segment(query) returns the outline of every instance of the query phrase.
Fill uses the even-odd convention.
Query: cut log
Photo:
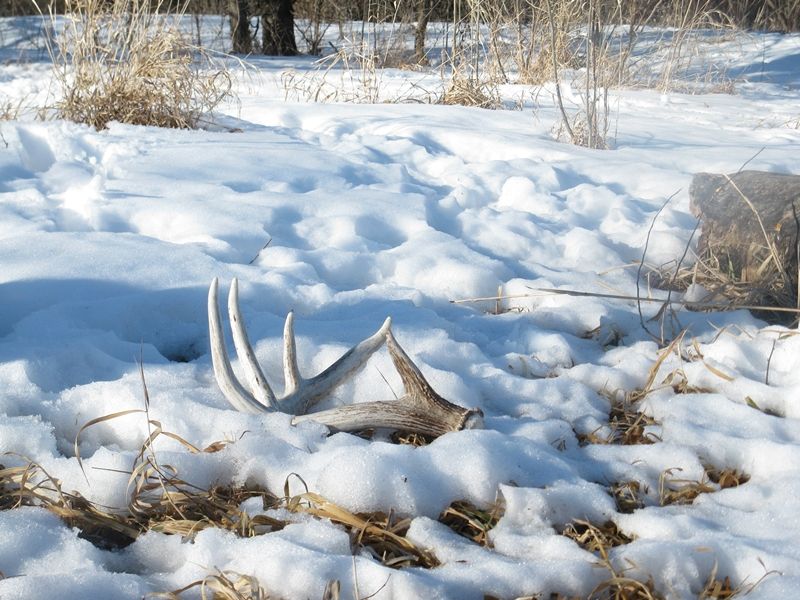
[[[800,250],[800,175],[752,171],[742,171],[728,175],[722,174],[699,173],[694,176],[690,189],[690,206],[692,213],[701,220],[701,233],[698,246],[698,256],[703,260],[713,259],[734,281],[751,283],[770,289],[770,305],[794,306],[797,301],[798,257]]]

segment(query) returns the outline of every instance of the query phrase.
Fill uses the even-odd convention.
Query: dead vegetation
[[[140,125],[179,128],[197,128],[204,117],[231,94],[231,81],[227,71],[214,63],[210,56],[192,45],[179,29],[178,20],[187,6],[183,2],[176,11],[166,0],[154,3],[147,0],[65,0],[63,17],[50,13],[54,37],[47,42],[60,94],[55,107],[58,117],[103,129],[112,121]]]
[[[419,547],[405,537],[412,519],[383,513],[356,514],[307,489],[304,482],[298,477],[306,491],[291,495],[287,479],[282,498],[255,484],[236,486],[215,485],[208,487],[196,486],[182,479],[174,468],[160,463],[154,448],[155,441],[164,436],[175,441],[192,453],[217,453],[232,442],[220,441],[201,449],[175,434],[164,430],[160,422],[149,416],[149,397],[145,386],[145,409],[128,410],[94,419],[79,429],[75,442],[76,456],[82,467],[79,449],[80,436],[84,431],[101,423],[135,414],[146,415],[150,433],[141,448],[129,475],[129,501],[125,508],[103,507],[86,499],[78,493],[65,491],[60,481],[50,475],[39,465],[27,460],[24,466],[0,468],[0,511],[23,506],[40,506],[59,516],[64,522],[80,531],[80,536],[103,548],[118,549],[127,546],[145,532],[154,531],[190,540],[206,528],[221,528],[242,537],[258,536],[283,529],[290,521],[270,515],[270,509],[282,509],[327,520],[341,526],[349,533],[353,548],[368,551],[379,563],[392,568],[418,567],[431,568],[438,566],[438,560],[429,550]],[[459,534],[483,546],[491,546],[487,535],[503,515],[503,505],[499,502],[484,510],[466,501],[455,501],[442,514],[439,520]],[[231,578],[221,573],[191,585],[174,594],[199,586],[211,589],[249,584],[247,579]],[[259,497],[262,512],[252,515],[241,508],[244,501]],[[408,436],[408,442],[421,443],[420,436]]]
[[[198,487],[180,479],[171,468],[159,465],[152,453],[133,470],[130,502],[125,510],[103,507],[86,499],[76,492],[66,492],[59,481],[51,476],[39,465],[32,462],[20,467],[0,468],[0,511],[23,506],[40,506],[59,516],[66,524],[79,530],[80,536],[103,548],[118,549],[127,546],[143,533],[151,531],[175,535],[189,541],[206,528],[221,528],[243,537],[259,536],[283,529],[290,521],[268,515],[269,509],[283,508],[292,513],[310,515],[342,526],[349,534],[354,549],[367,550],[379,563],[392,568],[421,567],[430,569],[440,564],[431,552],[416,545],[405,537],[411,522],[410,518],[380,512],[356,514],[309,490],[292,496],[286,481],[282,498],[256,485]],[[503,504],[498,502],[484,510],[466,501],[455,501],[440,515],[439,520],[460,535],[482,546],[491,547],[488,534],[503,515]],[[172,594],[177,594],[192,587],[205,586],[211,589],[237,582],[249,585],[246,579],[231,579],[225,574],[217,574]],[[241,508],[243,501],[259,497],[264,513],[250,515]]]
[[[221,600],[278,600],[275,596],[271,595],[263,588],[255,577],[229,571],[219,571],[215,574],[210,574],[203,579],[195,581],[179,589],[173,591],[152,593],[146,595],[144,600],[180,600],[183,594],[198,587],[202,599]]]
[[[498,109],[502,104],[497,86],[489,82],[461,74],[454,73],[446,85],[444,90],[437,100],[437,104],[469,106],[487,109]]]
[[[702,297],[684,304],[688,310],[702,312],[743,309],[757,311],[758,316],[771,323],[791,325],[798,317],[796,292],[787,273],[768,267],[772,260],[761,261],[757,269],[744,276],[741,266],[737,267],[735,261],[724,248],[720,245],[715,244],[700,256],[695,257],[695,262],[689,266],[682,266],[671,263],[652,268],[646,277],[653,288],[685,293],[692,288],[702,290]]]
[[[610,576],[595,587],[587,597],[591,600],[659,600],[663,598],[655,590],[655,584],[651,576],[644,582],[626,575],[627,570],[631,568],[621,570],[615,566],[610,555],[613,548],[631,543],[635,538],[628,535],[621,531],[613,521],[598,524],[583,520],[574,520],[563,529],[562,534],[576,542],[579,546],[598,557],[598,566],[607,570]]]
[[[609,414],[608,431],[603,427],[585,434],[578,434],[578,440],[582,445],[591,444],[617,444],[621,445],[652,444],[660,441],[658,435],[647,428],[658,426],[657,421],[639,410],[634,403],[630,402],[626,399],[612,400]]]
[[[617,511],[622,514],[630,514],[639,509],[645,507],[644,496],[648,490],[639,481],[624,481],[611,484],[608,488],[608,492],[614,499]]]
[[[793,325],[800,314],[800,294],[798,290],[798,272],[800,219],[795,204],[798,188],[798,177],[787,174],[741,170],[731,174],[698,173],[694,176],[690,189],[690,207],[702,231],[692,265],[684,265],[683,259],[652,269],[646,276],[653,286],[673,292],[691,292],[692,299],[684,304],[691,310],[718,310],[743,308],[755,311],[770,322]],[[689,251],[690,238],[684,257]]]
[[[712,493],[725,489],[736,487],[745,483],[750,479],[749,475],[732,468],[718,468],[711,466],[705,466],[703,477],[699,480],[683,478],[678,475],[682,470],[678,468],[668,469],[661,474],[659,480],[659,501],[661,506],[676,505],[688,505],[693,503],[696,498],[703,494]]]
[[[627,535],[619,530],[616,524],[612,520],[601,524],[596,524],[586,520],[576,519],[566,525],[562,532],[563,535],[573,540],[584,549],[600,556],[607,555],[609,549],[630,543],[634,538]]]
[[[492,544],[489,538],[489,532],[495,527],[505,511],[504,505],[500,500],[487,508],[480,508],[467,501],[455,501],[439,516],[439,521],[463,537],[467,538],[482,546],[491,548]]]
[[[286,499],[285,507],[292,512],[306,513],[344,526],[350,534],[354,547],[365,549],[383,565],[394,568],[415,567],[434,568],[440,563],[431,552],[417,546],[404,536],[411,522],[410,518],[398,518],[394,515],[381,513],[355,514],[327,500],[318,494],[306,492]]]

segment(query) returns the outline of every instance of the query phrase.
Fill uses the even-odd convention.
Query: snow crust
[[[142,360],[154,420],[201,448],[218,440],[236,440],[217,453],[193,455],[166,437],[155,441],[158,456],[194,485],[259,483],[280,496],[289,474],[300,474],[310,489],[352,511],[390,511],[413,518],[408,537],[442,561],[439,568],[391,570],[352,548],[346,530],[326,521],[301,519],[279,532],[249,539],[211,529],[184,544],[179,537],[150,532],[123,551],[100,550],[42,508],[0,510],[0,598],[139,598],[147,592],[177,589],[218,570],[254,574],[268,591],[283,598],[319,598],[328,580],[342,580],[342,597],[407,598],[505,598],[554,592],[584,596],[607,576],[593,555],[558,533],[571,520],[612,521],[635,541],[612,550],[613,561],[669,598],[696,598],[714,568],[735,582],[754,583],[768,573],[751,597],[792,597],[800,582],[800,338],[796,331],[765,324],[746,312],[677,314],[704,360],[664,360],[643,406],[659,444],[579,446],[578,434],[607,431],[610,399],[645,385],[661,350],[642,328],[635,302],[540,293],[540,287],[635,295],[636,268],[652,223],[647,262],[657,264],[680,258],[695,226],[687,205],[692,173],[750,168],[800,173],[800,131],[788,125],[797,115],[800,36],[753,36],[739,45],[741,78],[735,95],[659,93],[650,89],[614,91],[619,129],[614,150],[589,150],[556,142],[550,132],[558,116],[550,98],[520,112],[420,105],[317,105],[283,102],[275,88],[281,64],[263,62],[263,78],[243,86],[241,102],[218,115],[241,131],[171,131],[114,124],[102,133],[69,122],[0,122],[0,462],[8,468],[35,461],[70,489],[104,506],[126,506],[128,471],[149,430],[142,414],[111,420],[80,433],[81,472],[73,447],[79,429],[91,419],[144,406],[137,361]],[[281,335],[285,313],[294,309],[301,371],[318,372],[392,316],[396,335],[440,395],[486,414],[486,430],[451,433],[420,449],[335,433],[312,423],[292,428],[287,415],[244,415],[232,410],[215,385],[208,352],[206,294],[211,278],[238,278],[248,332],[269,380],[281,389]],[[487,507],[500,497],[506,512],[491,534],[492,549],[480,548],[435,520],[456,499]],[[749,474],[742,486],[702,495],[690,506],[658,506],[662,475],[700,481],[708,464]],[[392,399],[402,388],[384,351],[328,403]],[[12,95],[43,89],[48,72],[36,61],[30,69],[11,63],[0,66],[4,91]],[[631,514],[619,514],[606,487],[622,481],[639,481],[647,505]],[[678,394],[660,382],[678,368],[697,392]],[[495,302],[453,304],[449,301],[492,296],[499,290],[511,296],[494,315]],[[407,74],[387,70],[385,80],[401,82]],[[659,305],[642,305],[646,323]]]

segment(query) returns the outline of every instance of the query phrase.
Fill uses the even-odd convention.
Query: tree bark
[[[232,41],[232,52],[238,54],[248,54],[252,52],[252,38],[250,30],[248,4],[248,0],[228,0],[228,11],[230,22]]]
[[[294,23],[293,0],[263,0],[260,4],[263,10],[261,15],[262,37],[262,53],[266,55],[287,56],[292,56],[298,53],[295,37]]]
[[[431,0],[417,0],[417,9],[415,33],[415,60],[418,65],[428,65],[428,60],[425,51],[425,45],[427,28],[431,12]]]
[[[692,213],[700,219],[702,226],[698,249],[699,256],[715,255],[741,282],[752,282],[764,277],[770,271],[774,273],[776,266],[789,284],[796,287],[800,244],[800,175],[785,174],[755,171],[742,171],[728,175],[701,173],[695,175],[690,188],[690,206]]]

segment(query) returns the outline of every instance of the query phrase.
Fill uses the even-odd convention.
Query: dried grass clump
[[[120,548],[128,545],[140,534],[139,528],[124,516],[94,505],[75,492],[69,493],[63,491],[59,481],[51,476],[40,466],[32,462],[23,466],[0,469],[0,509],[6,510],[24,506],[41,506],[60,517],[66,524],[80,530],[80,536],[103,548]]]
[[[717,570],[716,565],[706,582],[704,588],[698,596],[699,600],[726,600],[741,594],[743,590],[734,586],[731,582],[730,577],[726,576],[721,579],[717,579]]]
[[[612,576],[607,580],[599,584],[588,596],[588,600],[661,600],[663,597],[656,592],[654,582],[651,576],[644,582],[626,576],[622,573],[618,573],[612,570]]]
[[[718,485],[720,489],[726,489],[736,487],[748,482],[750,478],[749,474],[730,468],[724,468],[720,469],[710,465],[705,466],[705,473],[710,481]]]
[[[191,539],[201,530],[212,527],[233,531],[244,538],[282,529],[286,523],[263,515],[249,516],[239,508],[243,501],[252,497],[263,497],[265,507],[278,503],[275,497],[257,487],[227,487],[217,486],[204,490],[190,485],[174,476],[167,477],[162,470],[156,479],[148,468],[136,485],[127,509],[116,509],[92,503],[76,492],[64,492],[60,481],[50,475],[40,466],[31,462],[24,466],[0,469],[0,509],[10,509],[22,506],[40,506],[60,517],[66,524],[79,530],[81,537],[102,548],[117,549],[127,546],[146,531],[158,531],[163,533],[180,535],[186,539]],[[163,490],[160,495],[151,494],[159,487]]]
[[[655,592],[655,585],[652,576],[645,582],[626,576],[624,570],[617,569],[612,562],[610,552],[612,548],[631,543],[635,538],[627,535],[619,530],[615,523],[609,521],[600,525],[583,520],[574,520],[565,527],[561,534],[573,540],[584,549],[598,556],[600,566],[608,570],[610,577],[599,584],[588,595],[588,600],[658,600],[662,597]]]
[[[465,537],[482,546],[491,548],[492,544],[489,538],[489,533],[497,524],[505,511],[505,505],[499,500],[486,509],[482,509],[467,501],[463,500],[454,502],[444,510],[438,520],[463,537]]]
[[[659,422],[637,409],[636,404],[626,399],[613,399],[611,403],[608,426],[610,431],[606,433],[601,432],[606,428],[600,428],[591,432],[577,435],[578,439],[582,445],[591,444],[609,444],[626,445],[651,444],[661,441],[658,435],[647,429],[648,427],[657,426]]]
[[[54,512],[98,546],[110,548],[119,548],[129,545],[142,533],[151,530],[192,539],[199,531],[211,527],[226,529],[244,537],[266,534],[283,528],[288,522],[263,514],[251,516],[240,508],[244,501],[254,497],[261,498],[263,509],[282,507],[292,512],[309,514],[342,525],[350,534],[353,545],[367,550],[384,565],[396,568],[411,566],[431,568],[440,564],[435,556],[404,537],[411,522],[410,518],[396,519],[393,514],[373,513],[366,515],[355,514],[317,494],[308,491],[295,495],[290,495],[288,478],[284,485],[284,496],[279,498],[259,486],[215,486],[205,489],[182,480],[172,466],[160,464],[154,448],[154,442],[163,436],[173,440],[192,453],[219,452],[231,442],[215,442],[202,450],[176,434],[164,430],[160,421],[150,418],[148,389],[141,371],[145,409],[131,409],[92,419],[80,428],[75,438],[75,455],[82,470],[79,446],[80,436],[87,429],[108,421],[136,414],[145,414],[149,433],[134,461],[129,480],[130,497],[127,508],[114,510],[91,503],[76,493],[65,493],[58,481],[32,462],[23,467],[0,469],[0,509],[24,505],[38,505]],[[228,580],[212,577],[213,585],[222,585]],[[212,585],[205,580],[189,585]]]
[[[584,549],[602,557],[608,555],[608,551],[612,548],[630,543],[634,538],[620,531],[614,521],[608,521],[602,524],[596,524],[586,520],[576,519],[566,525],[561,534],[573,540]]]
[[[685,505],[692,504],[699,495],[706,493],[712,493],[717,490],[710,482],[702,480],[692,480],[673,476],[673,473],[682,469],[667,469],[659,476],[659,498],[661,506],[674,505]]]
[[[718,572],[718,565],[715,563],[707,579],[703,589],[698,596],[699,600],[726,600],[731,598],[749,595],[753,591],[767,578],[773,575],[779,575],[780,573],[774,570],[768,570],[760,559],[758,560],[764,568],[764,572],[759,579],[748,583],[746,579],[738,585],[734,585],[729,576],[719,577]]]
[[[611,484],[608,488],[609,494],[614,498],[617,511],[623,514],[631,514],[636,510],[644,507],[643,493],[646,493],[646,489],[643,489],[641,483],[637,481],[628,481],[626,482],[620,482]]]
[[[438,104],[468,106],[489,109],[498,109],[502,103],[497,87],[489,82],[455,72],[450,79],[438,101]]]
[[[404,432],[398,431],[392,433],[390,437],[391,441],[394,443],[402,445],[409,445],[415,447],[421,447],[430,444],[434,438],[430,436],[415,432]]]
[[[178,21],[186,7],[185,2],[172,11],[174,5],[163,0],[154,3],[147,0],[65,0],[63,23],[55,14],[51,14],[56,35],[49,45],[60,96],[55,106],[59,117],[103,129],[112,121],[141,125],[177,128],[195,128],[204,116],[231,94],[231,80],[226,70],[213,66],[210,56],[190,45],[179,30]]]
[[[672,505],[688,505],[693,503],[696,498],[702,494],[711,493],[741,485],[749,481],[750,476],[735,469],[704,466],[704,476],[699,480],[684,479],[679,477],[675,477],[674,473],[682,471],[678,468],[665,470],[659,477],[659,497],[661,506]]]
[[[676,266],[673,262],[652,268],[647,276],[653,287],[678,292],[685,292],[693,285],[699,285],[706,291],[704,300],[684,303],[688,310],[702,312],[744,309],[758,311],[758,316],[772,323],[784,324],[796,321],[798,316],[795,280],[784,271],[776,269],[766,246],[761,248],[753,247],[751,255],[760,265],[757,269],[746,269],[739,258],[731,255],[728,249],[723,248],[721,239],[711,244],[703,254],[697,257],[693,266]]]
[[[315,64],[315,69],[305,72],[289,70],[282,73],[281,80],[285,98],[305,102],[325,103],[334,102],[344,102],[360,104],[374,104],[379,102],[381,91],[381,75],[378,65],[378,57],[372,49],[362,44],[349,48],[342,48],[332,55],[319,59]]]
[[[21,100],[14,102],[9,98],[1,94],[0,95],[0,121],[5,121],[16,120],[19,116],[22,109],[23,101]]]
[[[217,573],[208,575],[204,579],[193,582],[177,590],[147,594],[145,600],[163,599],[168,600],[179,600],[184,593],[195,588],[199,588],[202,600],[276,600],[276,596],[271,595],[263,588],[255,577],[230,571],[218,571]]]
[[[659,351],[656,360],[650,368],[646,382],[641,388],[629,392],[626,396],[627,402],[638,403],[655,390],[670,388],[676,394],[708,393],[712,390],[691,384],[683,368],[679,367],[668,372],[664,377],[660,379],[661,368],[669,358],[673,356],[681,363],[685,362],[702,361],[705,368],[716,376],[731,382],[731,377],[704,361],[704,357],[696,340],[688,345],[684,343],[687,330],[683,330],[668,344]]]
[[[439,565],[438,559],[430,552],[417,546],[404,536],[410,526],[411,518],[396,519],[395,515],[376,512],[367,514],[355,514],[313,492],[305,492],[294,496],[284,498],[285,507],[290,511],[309,514],[319,518],[324,518],[341,525],[350,533],[353,544],[370,552],[374,558],[386,566],[394,568],[413,567],[433,568]]]

